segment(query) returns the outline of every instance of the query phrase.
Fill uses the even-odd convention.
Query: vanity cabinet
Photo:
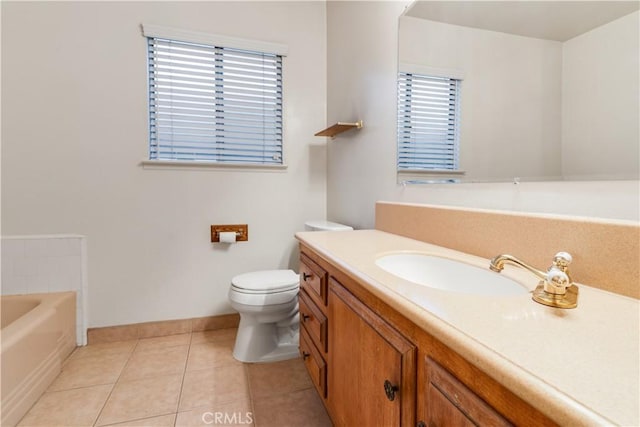
[[[492,426],[556,426],[554,422],[434,337],[428,330],[423,330],[371,292],[367,286],[305,245],[301,244],[300,289],[300,351],[315,386],[336,426],[403,426],[407,427]]]

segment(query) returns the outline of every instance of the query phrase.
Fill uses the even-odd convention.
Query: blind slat
[[[278,55],[148,37],[149,112],[150,160],[183,160],[234,163],[282,164],[282,57]]]

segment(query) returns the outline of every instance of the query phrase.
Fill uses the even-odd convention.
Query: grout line
[[[97,425],[97,422],[102,414],[115,389],[117,384],[130,361],[134,354],[139,342],[139,339],[136,339],[136,343],[133,348],[130,352],[126,362],[116,380],[113,384],[113,386],[103,405],[95,419],[93,423],[94,427]]]
[[[141,418],[136,418],[128,420],[123,421],[119,421],[115,423],[106,425],[103,427],[106,427],[120,425],[126,426],[126,423],[133,422],[160,417],[171,415],[176,415],[178,414],[171,412],[167,412],[169,413],[157,414],[158,415],[145,416]]]
[[[193,338],[193,332],[190,332],[189,342],[188,347],[187,353],[182,374],[182,378],[179,391],[174,422],[174,427],[175,427],[178,419],[178,412],[179,414],[181,400],[184,387],[184,383],[190,354],[191,354],[191,349]]]
[[[249,395],[249,402],[253,420],[253,426],[256,427],[258,426],[256,419],[256,414],[254,404],[254,398],[251,383],[249,371],[249,363],[242,363],[243,365],[244,370],[247,382],[248,389]]]

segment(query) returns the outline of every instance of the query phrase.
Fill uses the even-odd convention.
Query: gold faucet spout
[[[504,268],[504,264],[509,263],[514,264],[526,269],[535,275],[542,280],[546,280],[548,274],[533,267],[521,260],[511,255],[507,254],[502,254],[493,258],[490,263],[490,270],[500,273]]]

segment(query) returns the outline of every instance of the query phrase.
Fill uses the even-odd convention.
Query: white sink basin
[[[445,258],[424,254],[404,253],[381,256],[376,261],[376,265],[395,276],[420,285],[446,291],[470,294],[493,296],[509,296],[526,294],[530,291],[524,286],[517,282],[500,274],[471,265]]]

